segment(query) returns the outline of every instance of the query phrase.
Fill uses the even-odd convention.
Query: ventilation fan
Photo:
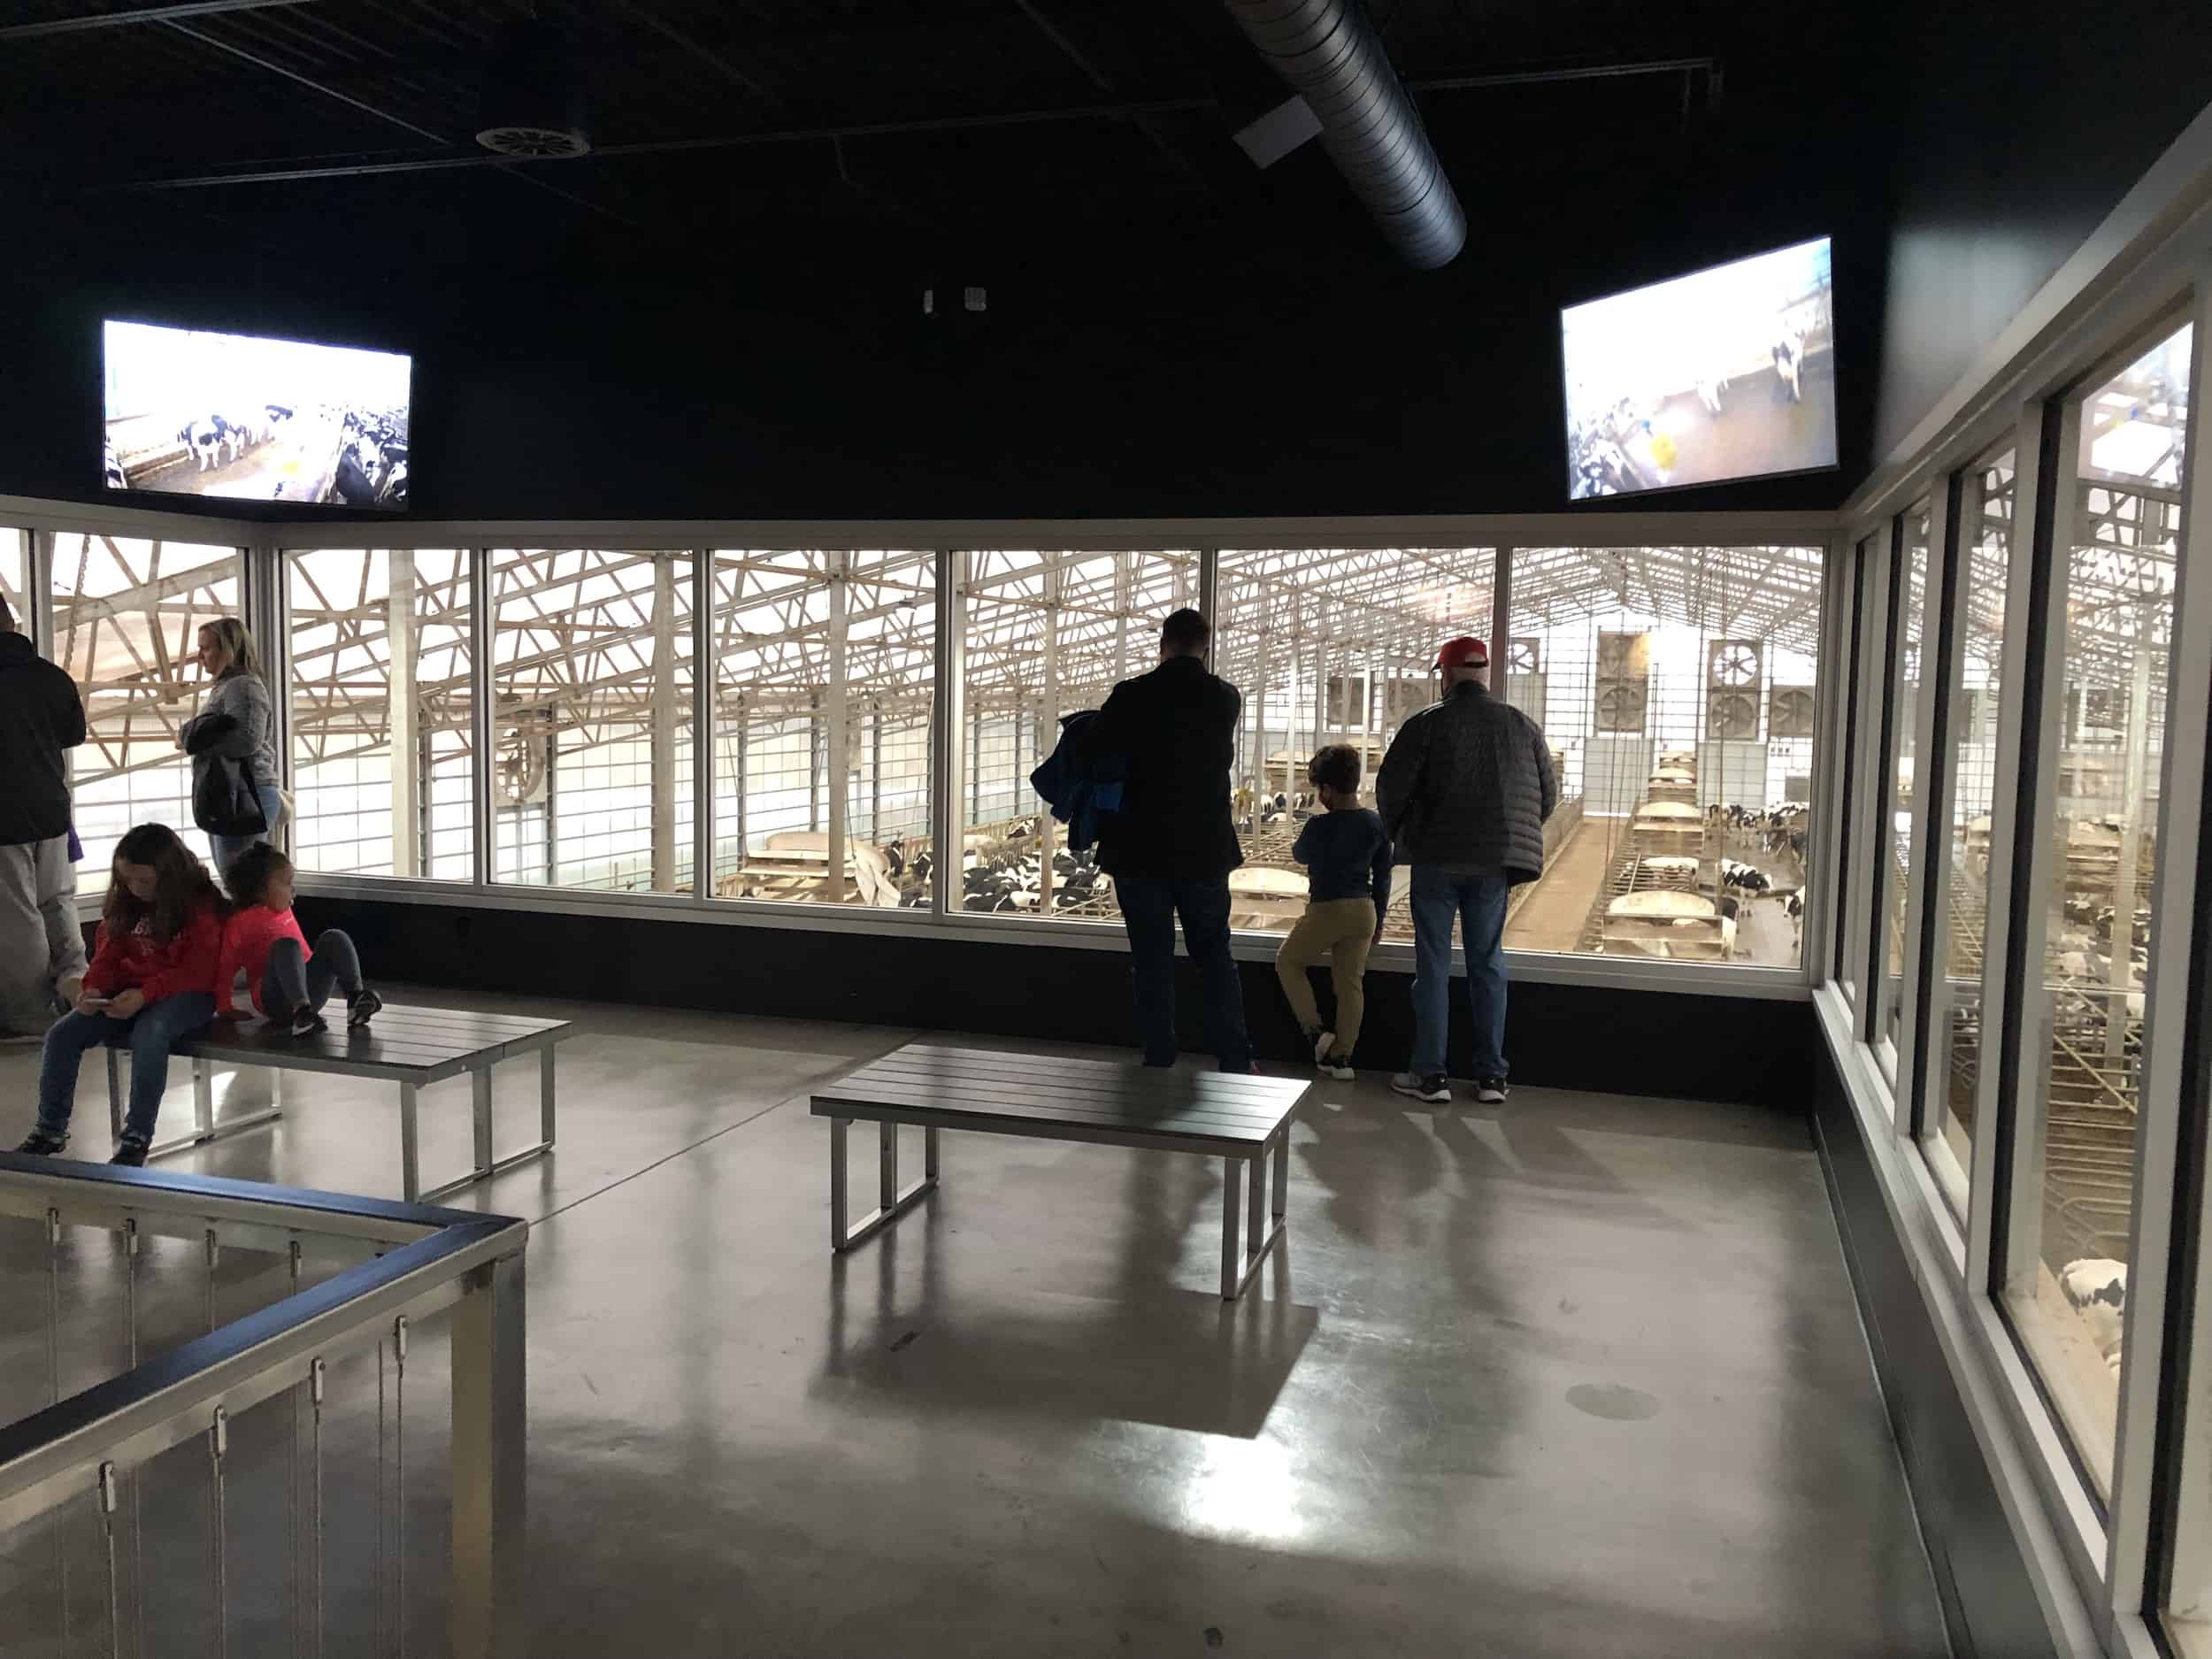
[[[2083,726],[2107,730],[2124,730],[2127,727],[2130,695],[2126,687],[2096,687],[2086,690],[2083,697],[2081,722]]]
[[[523,158],[561,158],[579,157],[589,152],[590,142],[584,122],[580,78],[567,39],[557,29],[533,18],[512,20],[499,31],[484,69],[476,140],[481,147],[498,154]]]
[[[1725,741],[1752,741],[1757,739],[1759,714],[1757,695],[1747,691],[1716,689],[1709,693],[1706,733],[1709,740]]]
[[[1640,680],[1647,677],[1648,670],[1647,635],[1639,633],[1601,631],[1598,636],[1597,677],[1602,680]]]
[[[1599,690],[1595,701],[1596,730],[1601,733],[1641,733],[1645,728],[1646,695],[1641,682],[1629,681],[1605,686]]]
[[[495,773],[500,805],[513,807],[542,803],[547,795],[546,747],[542,735],[535,731],[517,728],[504,733],[499,742]]]
[[[1509,673],[1527,674],[1539,672],[1540,663],[1540,641],[1533,637],[1513,637],[1508,642],[1507,666]]]
[[[1761,663],[1759,648],[1754,641],[1717,641],[1709,649],[1709,687],[1738,688],[1756,686],[1760,678]]]
[[[1811,687],[1777,687],[1772,691],[1769,714],[1770,735],[1777,739],[1809,739],[1815,735],[1815,697]]]

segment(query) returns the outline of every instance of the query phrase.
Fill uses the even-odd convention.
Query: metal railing
[[[504,1217],[250,1183],[0,1154],[0,1214],[44,1227],[48,1406],[0,1427],[0,1541],[52,1548],[42,1579],[8,1596],[9,1651],[121,1655],[357,1651],[373,1623],[378,1659],[414,1649],[477,1657],[525,1653],[523,1608],[526,1224]],[[416,1394],[450,1371],[449,1586],[417,1587],[411,1621],[406,1400],[411,1330],[443,1338],[450,1364],[417,1363]],[[110,1338],[126,1369],[62,1397],[64,1294],[66,1230],[88,1228],[115,1234],[122,1294],[86,1296],[84,1312],[120,1325]],[[207,1329],[160,1352],[142,1352],[142,1262],[160,1239],[183,1239],[205,1253]],[[289,1294],[224,1324],[214,1323],[216,1262],[224,1249],[267,1251],[289,1264]],[[334,1374],[363,1377],[374,1356],[374,1546],[365,1548],[367,1426],[342,1421]],[[328,1239],[376,1254],[302,1287],[302,1242]],[[204,1580],[163,1597],[150,1624],[148,1591],[180,1560]],[[415,1496],[417,1557],[449,1536],[446,1525],[423,1525],[420,1481]],[[251,1408],[274,1402],[255,1423],[253,1465],[231,1443]],[[435,1445],[448,1425],[442,1412],[417,1432]],[[441,1600],[447,1630],[432,1644],[426,1627]],[[325,1476],[351,1449],[350,1479]],[[334,1610],[329,1598],[342,1582],[347,1605]]]

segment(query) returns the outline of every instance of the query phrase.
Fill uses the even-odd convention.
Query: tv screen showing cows
[[[105,482],[109,488],[232,499],[403,511],[407,506],[411,360],[408,356],[354,348],[110,320],[104,324]]]
[[[1824,238],[1566,309],[1562,312],[1571,497],[1577,500],[1833,467],[1838,462],[1830,242]]]

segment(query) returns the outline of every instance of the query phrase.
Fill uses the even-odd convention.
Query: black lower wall
[[[701,924],[692,920],[303,897],[297,909],[306,931],[342,925],[356,938],[370,976],[454,988],[974,1033],[1033,1040],[1125,1043],[1133,1041],[1127,962],[1118,952],[930,937]],[[1517,1083],[1804,1109],[1816,1034],[1807,1003],[1522,982],[1511,989],[1508,1048]],[[1367,1069],[1402,1069],[1411,1046],[1410,974],[1371,972],[1358,1062]],[[1263,1059],[1291,1062],[1305,1056],[1270,963],[1244,962],[1245,1004],[1256,1046]],[[1189,1048],[1203,1047],[1195,974],[1181,962],[1179,1025]],[[1452,1056],[1461,1076],[1470,1050],[1465,999],[1454,996]]]
[[[2057,1651],[2039,1610],[2033,1586],[1941,1347],[1933,1319],[1878,1187],[1879,1175],[1831,1050],[1816,1031],[1813,1095],[1818,1145],[1850,1271],[1957,1655],[1962,1659],[2040,1659]]]

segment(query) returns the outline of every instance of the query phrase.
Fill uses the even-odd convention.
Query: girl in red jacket
[[[293,914],[295,868],[275,847],[259,841],[250,846],[225,868],[224,879],[234,906],[226,922],[216,983],[221,1012],[230,1018],[234,979],[242,970],[254,1009],[294,1037],[303,1037],[327,1029],[320,1010],[335,987],[347,996],[349,1030],[365,1027],[382,1005],[381,999],[364,984],[357,951],[349,935],[334,927],[320,933],[311,949]]]
[[[93,1046],[128,1043],[133,1060],[127,1119],[111,1162],[136,1167],[144,1164],[165,1088],[172,1044],[205,1027],[215,1012],[215,980],[225,910],[219,895],[201,862],[168,826],[153,823],[130,829],[118,843],[92,960],[73,1007],[46,1033],[40,1079],[37,1125],[17,1150],[50,1156],[65,1148],[82,1054]]]

